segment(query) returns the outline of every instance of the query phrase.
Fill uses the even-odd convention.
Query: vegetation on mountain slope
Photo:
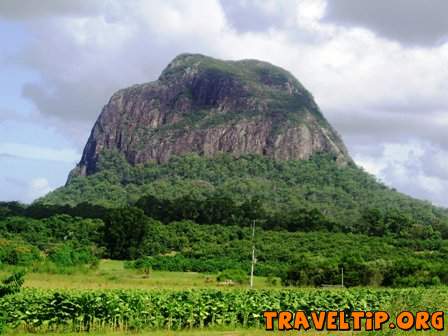
[[[43,205],[75,205],[84,202],[110,207],[116,207],[137,204],[150,216],[166,222],[183,219],[188,219],[204,223],[239,224],[240,211],[253,212],[242,215],[247,219],[260,219],[268,229],[283,228],[291,231],[302,230],[308,231],[325,228],[336,231],[381,235],[387,232],[400,233],[409,237],[418,237],[432,234],[430,229],[448,239],[448,212],[390,189],[355,165],[339,166],[330,155],[315,155],[309,160],[276,161],[265,157],[253,155],[236,158],[224,155],[211,159],[192,154],[174,158],[164,164],[149,164],[132,167],[118,152],[109,152],[99,160],[100,172],[87,177],[76,177],[66,186],[56,190],[37,202],[36,207]],[[218,203],[215,208],[222,208],[222,219],[199,213],[201,208],[210,209],[213,202]],[[157,200],[162,211],[158,214],[155,208]],[[189,208],[193,214],[185,215]]]

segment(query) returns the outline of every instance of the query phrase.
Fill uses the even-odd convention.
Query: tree
[[[111,210],[105,218],[104,240],[109,256],[116,259],[134,259],[142,255],[143,248],[145,237],[148,232],[148,219],[142,210],[134,207],[125,207],[127,208],[122,208]]]
[[[380,209],[376,208],[366,209],[362,212],[362,221],[364,225],[365,229],[365,233],[372,236],[381,236],[385,234],[386,230],[386,226],[384,220],[384,216]]]

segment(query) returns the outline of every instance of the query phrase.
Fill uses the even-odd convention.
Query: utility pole
[[[255,220],[253,220],[252,229],[252,260],[251,269],[250,284],[250,288],[253,288],[253,278],[254,274],[255,258]]]

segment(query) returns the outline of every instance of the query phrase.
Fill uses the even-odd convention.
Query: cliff
[[[165,163],[172,156],[194,152],[209,157],[222,153],[229,153],[235,156],[247,154],[260,154],[277,160],[306,159],[316,153],[331,153],[339,164],[343,164],[351,161],[343,142],[321,113],[312,96],[289,72],[268,63],[255,60],[223,61],[201,55],[183,54],[176,57],[163,71],[158,80],[120,90],[114,94],[103,109],[92,130],[80,162],[70,176],[88,175],[96,173],[98,160],[104,150],[118,150],[132,165],[149,162]]]

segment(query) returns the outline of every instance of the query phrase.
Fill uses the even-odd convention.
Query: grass
[[[71,274],[31,273],[26,274],[24,287],[29,288],[54,289],[125,289],[129,288],[136,289],[153,289],[157,288],[174,289],[203,288],[223,288],[216,280],[216,274],[208,274],[192,272],[175,272],[153,271],[148,275],[136,270],[124,268],[124,262],[113,260],[102,260],[97,269],[92,270],[76,271]],[[254,288],[267,288],[280,287],[268,284],[265,277],[254,277]],[[245,288],[249,285],[235,285],[230,288]],[[0,272],[0,277],[6,276],[10,270],[6,272]]]

